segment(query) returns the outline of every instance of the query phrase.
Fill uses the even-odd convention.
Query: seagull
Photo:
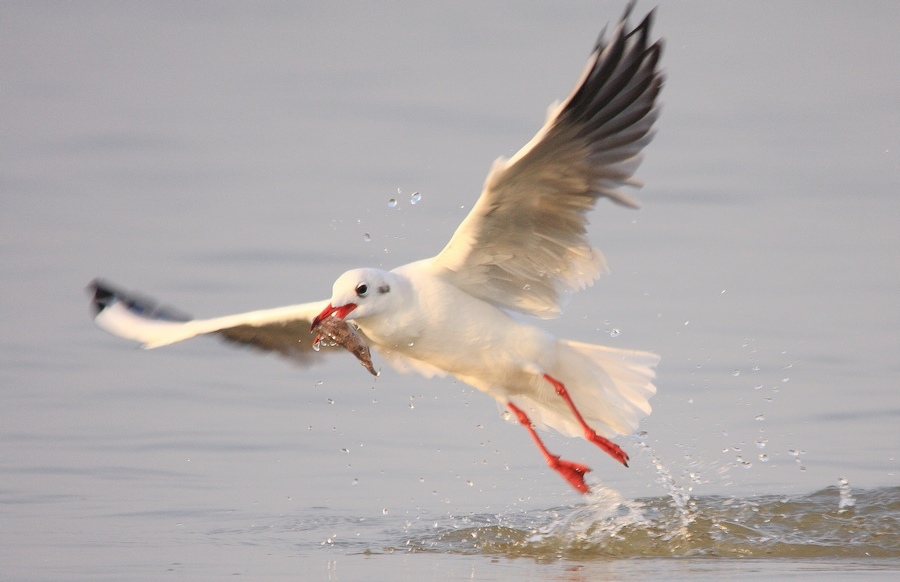
[[[415,371],[427,377],[451,375],[496,399],[505,417],[517,420],[528,432],[548,464],[579,492],[589,492],[584,476],[591,468],[550,453],[535,429],[551,428],[568,437],[585,437],[627,468],[629,455],[609,439],[634,432],[641,418],[649,414],[658,355],[644,351],[620,349],[557,338],[533,323],[559,316],[569,294],[584,288],[608,270],[602,253],[591,245],[586,232],[587,216],[600,197],[634,209],[641,205],[621,188],[642,185],[633,177],[660,111],[656,100],[665,80],[659,66],[663,40],[650,41],[653,10],[633,29],[628,25],[631,4],[607,40],[604,28],[574,89],[563,102],[550,106],[544,126],[513,157],[494,161],[479,198],[445,247],[438,255],[387,270],[364,268],[349,270],[335,281],[330,299],[209,319],[194,319],[97,278],[89,285],[97,325],[109,332],[155,348],[207,334],[278,353],[303,364],[321,358],[309,333],[329,317],[348,323],[380,357],[399,371]]]

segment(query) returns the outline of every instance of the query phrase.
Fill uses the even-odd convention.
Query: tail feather
[[[557,364],[548,373],[562,382],[587,423],[600,434],[609,438],[619,434],[630,434],[636,429],[641,418],[650,414],[652,409],[648,401],[657,391],[652,381],[655,377],[655,368],[661,357],[649,352],[620,349],[565,340],[559,340]],[[518,395],[513,399],[525,410],[536,425],[551,427],[568,437],[583,437],[583,432],[564,400],[558,396],[552,386],[542,379],[535,379],[534,391],[529,396]]]

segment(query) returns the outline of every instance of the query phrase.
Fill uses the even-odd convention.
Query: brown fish
[[[372,375],[379,375],[372,363],[369,347],[357,332],[353,326],[338,317],[330,316],[322,319],[310,332],[317,332],[313,347],[318,350],[323,337],[337,345],[342,347],[353,354]]]

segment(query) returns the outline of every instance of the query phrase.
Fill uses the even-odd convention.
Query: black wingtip
[[[168,306],[160,306],[153,300],[118,288],[99,278],[95,278],[86,286],[86,291],[92,295],[91,306],[95,317],[105,309],[117,302],[121,302],[131,311],[146,318],[180,322],[188,321],[192,319],[190,315]]]
[[[114,302],[116,298],[116,294],[115,290],[99,278],[96,278],[90,282],[86,288],[87,292],[92,295],[91,306],[95,316],[102,312],[103,310]]]
[[[625,9],[621,18],[619,21],[624,22],[628,19],[636,4],[637,0],[630,0],[626,5]]]

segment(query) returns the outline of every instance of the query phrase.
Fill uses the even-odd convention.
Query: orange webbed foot
[[[566,460],[556,456],[551,456],[548,460],[548,465],[559,473],[568,482],[577,490],[583,493],[588,493],[589,489],[584,479],[584,475],[592,470],[585,465]]]

